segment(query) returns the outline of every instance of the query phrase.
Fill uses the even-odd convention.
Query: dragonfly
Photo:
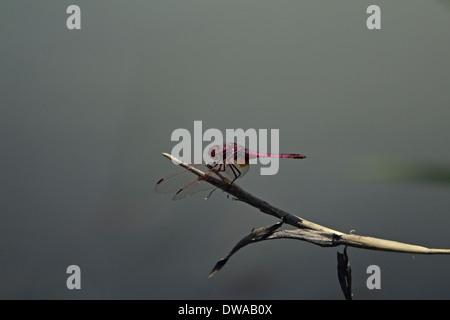
[[[242,146],[235,143],[225,143],[222,145],[215,145],[209,149],[208,154],[213,161],[209,163],[195,164],[191,166],[209,175],[215,175],[223,180],[227,179],[231,181],[230,186],[237,179],[242,178],[249,171],[250,163],[250,159],[268,157],[294,159],[305,159],[305,155],[293,153],[281,153],[277,154],[271,153],[264,153],[250,150]],[[162,194],[175,193],[172,200],[180,200],[196,193],[213,189],[205,199],[208,199],[211,194],[215,190],[214,186],[190,171],[185,169],[181,169],[166,176],[158,181],[155,187],[155,191]]]

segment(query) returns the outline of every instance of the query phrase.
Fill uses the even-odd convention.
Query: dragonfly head
[[[212,161],[218,163],[223,160],[222,153],[222,147],[218,145],[215,145],[209,149],[208,154],[208,155]]]

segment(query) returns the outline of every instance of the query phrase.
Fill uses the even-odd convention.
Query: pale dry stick
[[[234,183],[230,185],[231,181],[225,178],[219,179],[185,163],[169,154],[163,153],[164,156],[172,160],[172,162],[183,167],[216,187],[221,189],[235,197],[239,200],[247,203],[265,213],[280,219],[285,223],[300,229],[275,231],[261,239],[254,240],[254,241],[287,238],[307,241],[323,247],[331,247],[343,245],[365,249],[398,252],[414,254],[450,254],[450,249],[436,249],[389,240],[365,236],[361,236],[351,233],[345,233],[331,229],[309,221],[274,207],[266,202],[258,198],[247,192]]]

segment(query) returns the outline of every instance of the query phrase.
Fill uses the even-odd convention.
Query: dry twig
[[[203,179],[209,183],[233,196],[237,199],[281,220],[281,221],[273,225],[255,229],[248,235],[239,241],[236,245],[224,258],[217,262],[209,276],[210,277],[219,271],[233,254],[246,245],[259,241],[275,239],[293,239],[306,241],[324,247],[335,247],[341,245],[365,249],[386,251],[415,254],[450,254],[450,249],[436,249],[384,239],[341,232],[315,223],[304,219],[277,208],[247,192],[224,177],[217,178],[213,175],[209,175],[183,162],[169,154],[163,153],[164,156]],[[342,289],[347,299],[351,296],[351,275],[347,253],[345,247],[344,254],[338,254],[338,273]],[[297,228],[292,230],[278,230],[282,224],[287,224]]]

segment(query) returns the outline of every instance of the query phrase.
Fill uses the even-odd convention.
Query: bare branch
[[[284,223],[282,222],[275,223],[277,224],[256,229],[253,229],[251,233],[247,236],[240,240],[235,246],[224,258],[218,261],[208,277],[212,277],[216,273],[224,266],[230,257],[240,249],[248,244],[264,240],[268,238],[277,229]]]
[[[345,247],[343,253],[337,252],[338,268],[338,277],[340,284],[342,290],[346,299],[348,300],[352,300],[352,291],[351,287],[352,283],[351,269],[349,259],[347,253],[347,247]]]
[[[267,232],[275,225],[254,230],[251,234],[240,241],[226,257],[220,267],[213,270],[210,276],[218,271],[224,265],[231,255],[244,246],[250,243],[263,240],[278,239],[286,238],[307,241],[323,247],[332,247],[342,245],[365,249],[407,253],[414,254],[450,254],[450,249],[436,249],[389,240],[377,238],[344,233],[312,222],[286,212],[277,208],[247,192],[234,183],[223,177],[219,179],[212,175],[207,174],[183,162],[169,154],[163,153],[164,156],[170,159],[175,163],[190,171],[214,186],[221,189],[240,200],[258,209],[264,213],[271,215],[296,228],[295,230],[285,230]],[[262,233],[266,236],[260,237],[253,233],[257,231]]]

